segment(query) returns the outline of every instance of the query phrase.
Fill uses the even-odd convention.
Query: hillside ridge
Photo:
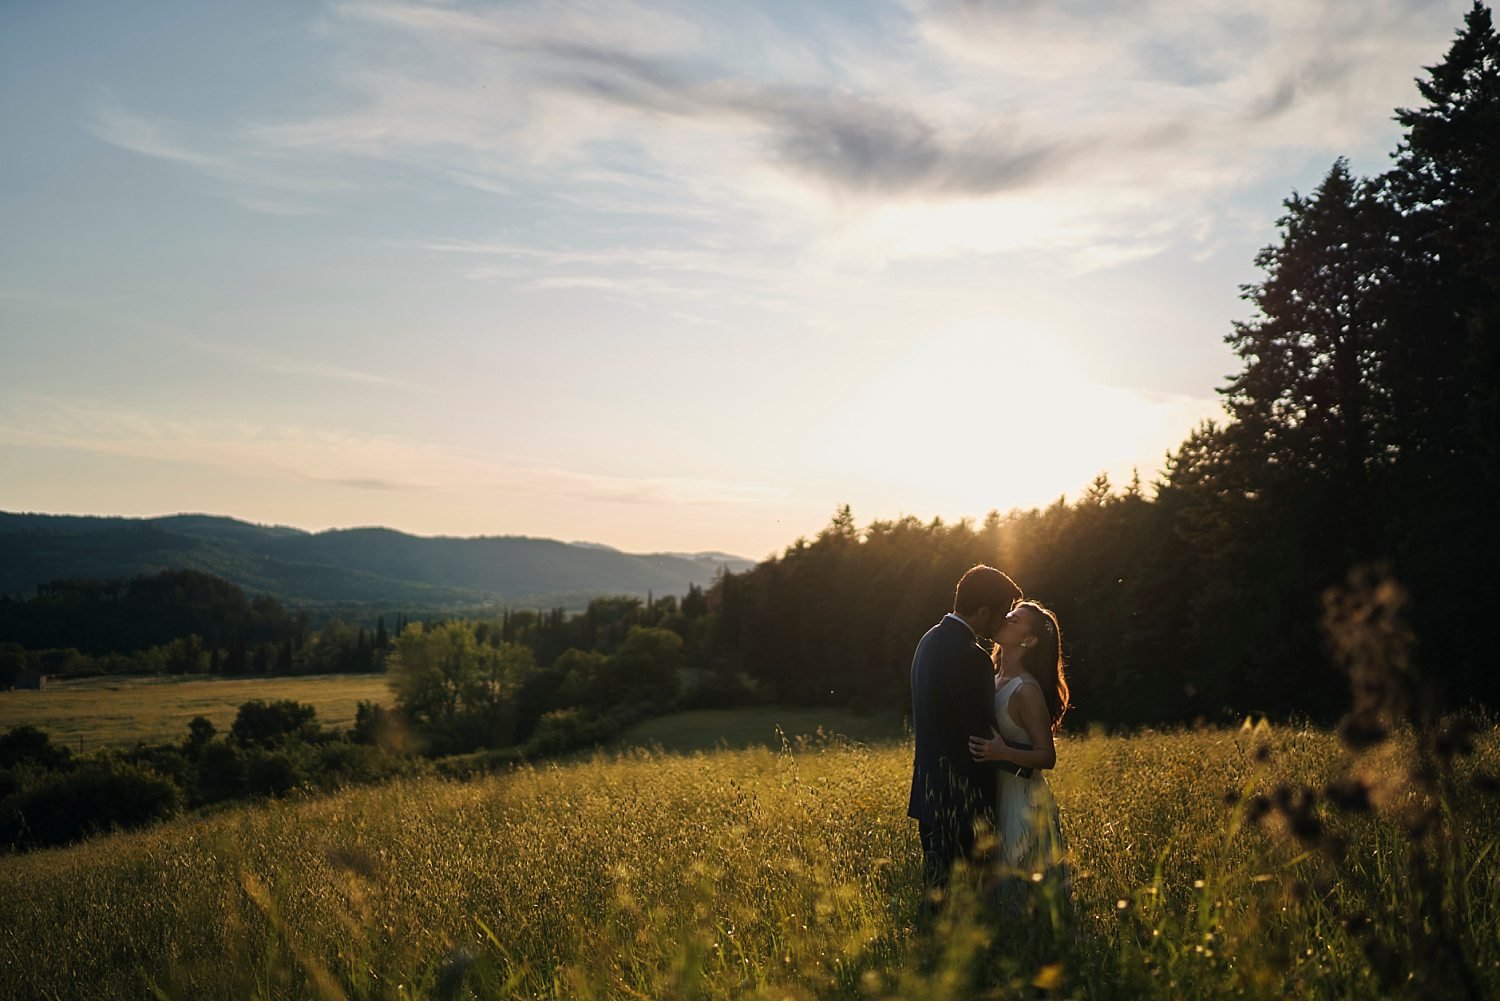
[[[373,602],[441,607],[470,607],[483,604],[572,606],[601,595],[683,594],[690,584],[707,585],[722,567],[738,573],[754,562],[720,552],[632,554],[611,547],[516,535],[420,536],[382,526],[335,528],[314,532],[282,525],[262,525],[222,515],[182,513],[147,518],[0,512],[0,594],[27,595],[43,583],[61,579],[118,579],[178,568],[198,570],[220,576],[253,593],[270,594],[295,603]]]

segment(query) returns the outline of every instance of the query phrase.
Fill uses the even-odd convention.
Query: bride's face
[[[1033,614],[1025,607],[1013,609],[1005,617],[1001,628],[994,639],[1004,650],[1013,647],[1029,645],[1036,637],[1032,624]]]

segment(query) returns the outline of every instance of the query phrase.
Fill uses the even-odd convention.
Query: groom
[[[912,710],[915,751],[908,815],[918,820],[923,856],[923,879],[929,895],[923,906],[932,908],[931,892],[944,888],[955,860],[973,854],[975,820],[992,814],[996,793],[995,763],[975,763],[966,745],[970,736],[989,736],[994,722],[994,667],[987,649],[979,644],[996,634],[1022,592],[1010,578],[996,568],[978,564],[963,574],[956,587],[953,611],[925,633],[915,651],[911,672]]]

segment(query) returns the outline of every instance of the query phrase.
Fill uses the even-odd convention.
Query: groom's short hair
[[[963,574],[956,587],[953,610],[960,615],[976,614],[980,608],[988,607],[992,611],[1009,611],[1013,604],[1023,596],[1022,592],[1012,579],[996,568],[980,564],[972,567]]]

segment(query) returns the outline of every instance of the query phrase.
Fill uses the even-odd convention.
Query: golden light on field
[[[1141,445],[1179,443],[1204,416],[1217,412],[1217,402],[1183,396],[1163,396],[1103,383],[1053,334],[1006,319],[974,319],[919,341],[874,374],[839,410],[825,430],[821,445],[828,467],[906,491],[911,499],[924,499],[945,513],[975,515],[997,508],[1038,506],[1057,495],[1059,485],[1081,489],[1100,471],[1108,471],[1118,487],[1128,480],[1134,465],[1148,481],[1161,466],[1162,456],[1140,456]]]
[[[922,888],[916,825],[904,816],[911,761],[910,743],[791,743],[781,750],[606,754],[469,780],[407,779],[249,806],[0,861],[0,995],[7,999],[598,998],[618,999],[1033,998],[1039,977],[1073,999],[1402,999],[1410,983],[1381,984],[1361,950],[1372,934],[1410,961],[1417,945],[1400,911],[1416,896],[1395,865],[1409,839],[1398,812],[1328,821],[1351,845],[1333,864],[1276,827],[1242,826],[1242,808],[1224,793],[1274,792],[1283,782],[1321,787],[1338,772],[1344,753],[1332,731],[1262,724],[1253,729],[1174,730],[1071,737],[1052,779],[1075,872],[1068,912],[1043,885],[1035,923],[1011,922],[993,943],[975,903],[957,883],[935,952],[913,925]],[[1496,859],[1480,854],[1448,862],[1476,953],[1495,954]],[[1492,808],[1474,787],[1455,790],[1454,832],[1472,850],[1492,840]],[[1339,910],[1368,927],[1363,932],[1329,924],[1330,905],[1310,893],[1331,868],[1341,872]],[[1481,734],[1477,762],[1494,770],[1496,734]]]

